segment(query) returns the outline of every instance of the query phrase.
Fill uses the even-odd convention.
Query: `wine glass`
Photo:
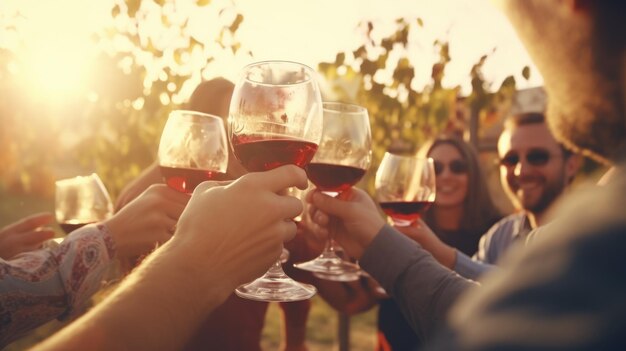
[[[395,226],[408,226],[416,222],[425,211],[431,206],[435,199],[436,190],[435,175],[433,160],[429,158],[421,158],[411,155],[399,155],[386,152],[377,171],[375,180],[376,196],[380,206],[385,214],[389,217]]]
[[[289,187],[286,191],[286,195],[292,196],[298,199],[303,202],[303,206],[307,206],[304,200],[305,194],[306,189],[302,190],[296,187]],[[289,261],[290,254],[289,250],[283,247],[282,252],[280,258],[281,263],[284,264]],[[298,225],[302,220],[302,214],[300,214],[292,219]]]
[[[322,138],[316,154],[306,169],[309,180],[319,189],[328,195],[335,196],[356,184],[364,175],[371,161],[371,134],[369,118],[367,110],[361,106],[337,102],[323,102],[324,118]],[[297,268],[313,272],[320,278],[338,281],[353,281],[359,279],[359,268],[357,264],[344,260],[337,254],[335,242],[332,238],[333,231],[331,222],[328,240],[322,253],[313,260],[294,264]]]
[[[322,106],[321,95],[313,69],[299,63],[283,61],[265,61],[246,66],[241,77],[236,84],[231,101],[229,115],[229,135],[234,154],[244,167],[251,172],[265,171],[288,164],[293,164],[304,168],[313,157],[318,147],[322,129]],[[317,292],[313,286],[296,282],[284,274],[279,259],[264,275],[251,283],[240,286],[236,291],[238,296],[259,301],[296,301],[310,298]]]
[[[199,112],[182,110],[171,111],[161,136],[158,152],[158,161],[163,178],[168,186],[182,193],[191,194],[197,186],[204,181],[211,180],[224,180],[228,163],[228,149],[225,129],[223,120],[219,117]]]
[[[63,231],[67,234],[85,225],[101,221],[110,217],[113,213],[113,207],[111,199],[103,183],[97,174],[93,173],[86,176],[80,176],[59,180],[55,182],[55,215],[56,219]]]

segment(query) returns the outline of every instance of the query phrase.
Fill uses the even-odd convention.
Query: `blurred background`
[[[510,206],[500,194],[497,170],[493,163],[495,139],[510,108],[541,109],[546,102],[541,89],[542,80],[506,19],[487,0],[342,0],[261,0],[106,0],[92,1],[70,0],[43,1],[27,0],[4,0],[0,2],[0,210],[0,227],[36,211],[53,210],[54,180],[97,172],[113,197],[155,158],[159,137],[168,113],[184,104],[197,84],[204,80],[222,76],[234,81],[244,64],[267,59],[299,61],[317,69],[326,100],[337,100],[359,104],[369,109],[374,140],[373,165],[360,185],[371,192],[374,172],[385,150],[413,151],[427,139],[443,131],[460,134],[480,148],[485,170],[504,211]],[[308,327],[312,350],[336,347],[336,314],[317,297]],[[352,349],[372,350],[375,337],[374,310],[352,319]],[[264,342],[267,349],[275,349],[280,339],[279,311],[270,308]],[[54,323],[11,347],[19,350],[60,325]]]

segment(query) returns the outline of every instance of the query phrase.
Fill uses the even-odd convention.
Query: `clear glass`
[[[100,178],[97,174],[93,173],[86,176],[80,176],[59,180],[55,182],[55,217],[60,226],[67,234],[85,225],[101,221],[110,217],[113,213],[113,205],[109,194]]]
[[[335,196],[355,185],[363,176],[369,167],[371,160],[371,131],[368,113],[366,109],[356,105],[337,102],[324,102],[324,120],[322,138],[316,154],[311,162],[306,168],[309,179],[319,189],[328,195]],[[313,272],[320,278],[337,281],[353,281],[359,279],[360,270],[358,265],[343,259],[337,254],[338,248],[333,238],[333,223],[331,222],[328,240],[322,253],[313,260],[294,264],[297,268]]]
[[[236,83],[231,101],[229,113],[229,135],[234,154],[244,167],[251,172],[265,171],[287,164],[294,164],[304,168],[312,159],[320,140],[323,120],[321,95],[314,71],[310,68],[299,63],[282,61],[267,61],[252,64],[244,68],[242,76]],[[236,289],[236,294],[241,297],[261,301],[296,301],[310,298],[317,292],[313,286],[296,282],[285,274],[279,259],[263,276]]]
[[[399,155],[386,152],[377,171],[375,180],[376,196],[380,206],[387,215],[396,226],[408,226],[417,221],[420,217],[434,202],[436,194],[436,187],[434,165],[433,160],[429,158],[421,158],[411,155]]]
[[[176,110],[171,112],[161,135],[158,153],[158,158],[160,169],[166,184],[177,191],[191,194],[196,186],[206,180],[224,180],[228,164],[228,147],[225,128],[223,120],[219,117],[195,111]]]

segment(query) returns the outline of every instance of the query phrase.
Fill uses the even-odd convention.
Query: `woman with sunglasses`
[[[455,136],[442,135],[423,145],[418,152],[419,155],[432,158],[435,166],[437,193],[435,201],[433,205],[424,216],[424,221],[433,232],[445,243],[471,257],[477,250],[480,237],[503,216],[496,207],[490,195],[486,180],[480,167],[477,153],[472,145]]]
[[[436,177],[436,198],[434,203],[421,219],[413,226],[397,229],[421,244],[427,250],[441,248],[456,249],[471,257],[477,251],[480,238],[488,229],[502,217],[491,198],[485,177],[483,176],[477,154],[472,146],[458,137],[447,135],[441,135],[423,145],[418,152],[419,156],[433,158]],[[413,350],[418,348],[420,341],[404,318],[399,308],[393,299],[387,298],[379,300],[378,325],[378,350]],[[455,255],[448,255],[453,260]],[[448,245],[440,245],[441,241]],[[437,255],[442,258],[447,255]]]

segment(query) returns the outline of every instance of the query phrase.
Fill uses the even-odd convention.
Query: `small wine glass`
[[[321,93],[312,69],[299,63],[283,61],[265,61],[246,66],[241,77],[236,84],[231,101],[229,115],[229,135],[234,155],[249,172],[267,171],[288,164],[293,164],[303,168],[311,161],[318,147],[322,129],[322,108]],[[263,276],[236,289],[236,294],[241,297],[261,301],[296,301],[310,298],[317,292],[313,286],[296,282],[285,274],[279,259]]]
[[[194,191],[198,184],[208,180],[224,180],[228,163],[228,147],[223,119],[219,117],[199,112],[182,110],[171,111],[161,136],[158,152],[158,161],[163,178],[168,186],[180,192],[190,194]]]
[[[67,234],[85,225],[101,221],[110,217],[113,213],[113,205],[109,194],[100,178],[97,174],[93,173],[86,176],[80,176],[59,180],[55,182],[55,213],[56,219],[63,231]]]
[[[399,155],[386,152],[377,171],[375,181],[376,197],[382,210],[390,218],[394,225],[399,227],[408,226],[416,222],[425,211],[431,206],[435,199],[436,191],[435,173],[433,160],[429,158],[421,158],[411,155]]]
[[[324,122],[321,142],[313,159],[306,168],[309,180],[319,189],[328,195],[335,196],[355,185],[364,175],[370,164],[371,158],[371,129],[367,109],[357,105],[335,102],[324,102]],[[322,253],[313,260],[294,264],[296,268],[313,272],[320,278],[337,281],[351,281],[358,280],[360,269],[358,265],[343,259],[337,253],[337,247],[332,237],[333,231],[333,224],[331,223],[328,240]]]

